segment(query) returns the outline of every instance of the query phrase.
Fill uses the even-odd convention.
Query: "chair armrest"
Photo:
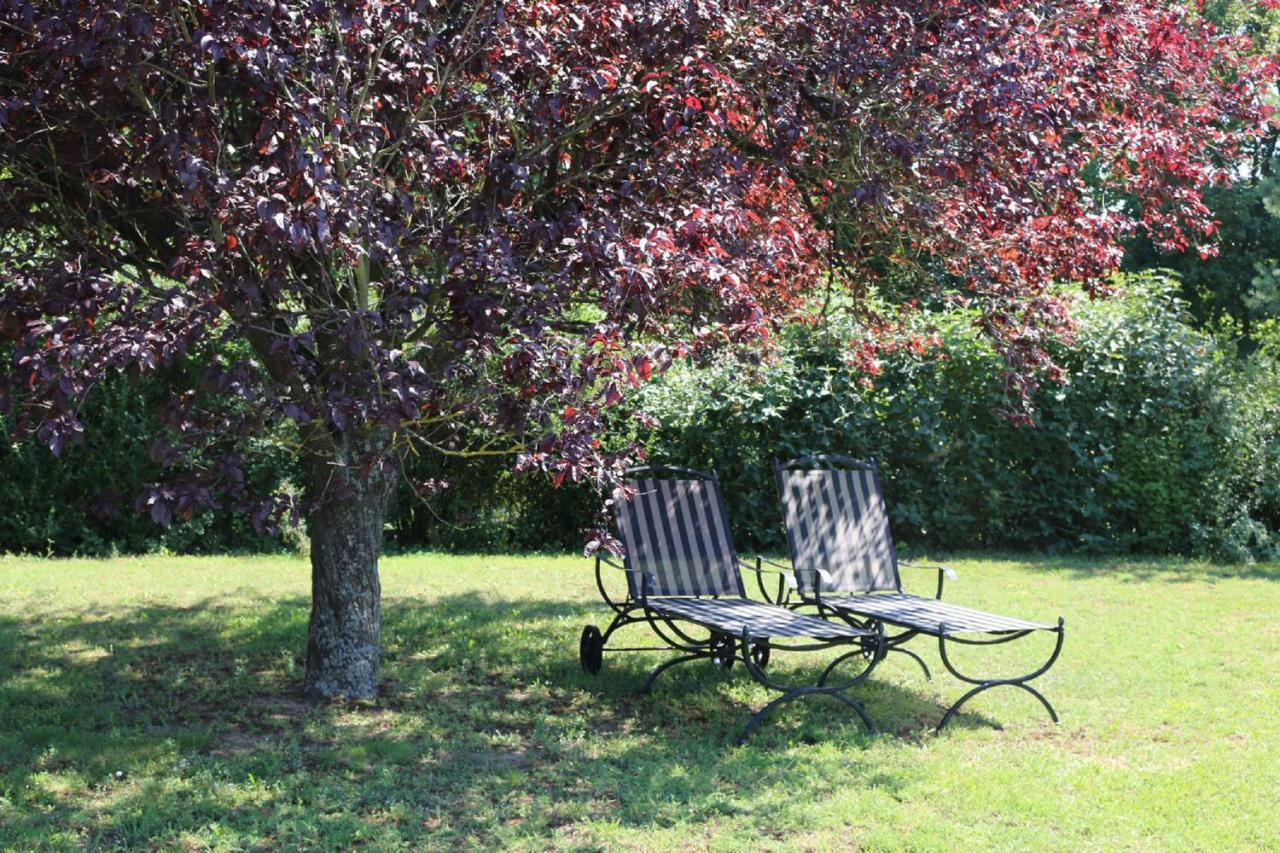
[[[739,557],[738,561],[741,566],[759,574],[767,573],[780,575],[789,589],[797,591],[798,587],[793,571],[786,567],[762,557],[757,556],[754,564]],[[766,564],[770,567],[765,569]]]
[[[910,568],[925,570],[935,570],[945,574],[947,578],[954,581],[958,576],[957,572],[949,566],[942,565],[934,566],[929,566],[917,564],[906,561],[899,561],[899,565]]]
[[[820,580],[829,585],[834,586],[834,577],[824,569],[819,568],[815,569],[803,569],[797,568],[795,571],[798,577],[801,573],[811,575],[816,574]]]
[[[641,585],[641,598],[647,598],[649,588],[657,585],[657,578],[653,573],[644,571],[639,569],[629,569],[612,561],[607,555],[596,554],[597,566],[601,563],[611,568],[625,573],[639,576]]]
[[[633,569],[629,569],[624,566],[614,562],[607,556],[597,554],[597,561],[613,569],[630,574],[644,574],[641,570]]]
[[[781,573],[793,573],[794,569],[790,566],[782,564],[759,555],[755,558],[758,563],[770,566]]]
[[[911,568],[930,570],[936,570],[937,574],[937,585],[935,595],[936,599],[941,600],[943,595],[944,583],[946,579],[956,580],[957,574],[952,568],[943,565],[933,566],[926,566],[915,564],[905,561],[899,561],[899,565]]]
[[[657,585],[657,580],[655,574],[637,569],[629,569],[612,561],[608,556],[597,553],[597,566],[603,564],[609,567],[629,574],[638,575],[640,579],[640,594],[639,599],[643,604],[649,596],[651,588]]]

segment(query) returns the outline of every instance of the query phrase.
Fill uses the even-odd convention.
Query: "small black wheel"
[[[860,640],[863,658],[869,663],[874,660],[878,646],[876,639],[872,637],[865,637]],[[874,630],[874,622],[868,621],[865,626],[867,630]]]
[[[735,658],[736,646],[735,639],[730,635],[719,633],[714,633],[711,638],[709,648],[711,656],[711,661],[714,666],[727,670],[732,668]]]
[[[753,643],[750,650],[751,661],[758,667],[762,669],[766,667],[769,663],[771,650],[768,640],[758,640]]]
[[[602,664],[604,641],[601,633],[598,627],[594,625],[588,625],[583,629],[580,640],[580,661],[583,668],[587,673],[594,675],[600,671]]]

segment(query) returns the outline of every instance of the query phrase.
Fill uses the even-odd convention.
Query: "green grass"
[[[1038,683],[1063,716],[1058,727],[1020,690],[994,690],[973,702],[942,737],[929,730],[963,687],[939,671],[931,683],[904,657],[889,659],[860,696],[887,734],[868,736],[844,707],[823,698],[795,704],[767,720],[745,749],[732,744],[745,716],[770,698],[738,668],[726,674],[699,662],[670,671],[649,698],[634,693],[660,653],[608,656],[600,677],[583,675],[576,661],[577,637],[584,622],[605,623],[587,561],[575,558],[414,555],[384,561],[385,696],[373,707],[308,706],[296,697],[307,618],[308,567],[292,558],[146,558],[99,561],[0,558],[0,848],[159,847],[238,849],[287,847],[746,848],[1259,848],[1277,845],[1280,750],[1280,568],[1233,569],[1175,561],[1107,562],[977,558],[959,561],[948,599],[1034,618],[1067,617],[1067,643],[1057,667]],[[1048,636],[993,650],[989,657],[1013,668],[1037,661],[1048,648]],[[774,655],[777,671],[813,670],[822,656]],[[917,648],[934,665],[937,650],[924,641]],[[927,592],[930,575],[907,579]]]

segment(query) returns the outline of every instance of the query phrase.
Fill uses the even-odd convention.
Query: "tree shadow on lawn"
[[[210,598],[192,607],[157,606],[65,614],[29,620],[0,617],[0,713],[7,731],[0,749],[0,822],[18,839],[31,839],[61,828],[88,845],[130,844],[214,826],[239,832],[247,843],[357,843],[372,830],[396,838],[494,844],[515,838],[544,838],[592,818],[634,827],[659,827],[760,810],[760,832],[782,832],[766,803],[818,797],[841,785],[897,790],[909,780],[883,773],[865,758],[873,741],[848,708],[825,697],[801,699],[766,719],[747,748],[732,745],[748,715],[773,697],[738,668],[726,674],[701,661],[666,672],[648,698],[635,694],[650,669],[671,654],[607,655],[604,672],[594,678],[580,671],[576,655],[580,626],[601,617],[601,608],[547,600],[494,601],[464,593],[436,600],[390,599],[384,604],[384,697],[370,706],[310,705],[297,694],[309,608],[305,599],[257,600],[229,605]],[[856,694],[879,724],[908,739],[923,736],[942,714],[940,704],[895,682],[920,676],[909,661],[890,659]],[[810,674],[827,658],[790,655]],[[992,725],[978,714],[961,714],[958,726]],[[791,668],[778,654],[773,667]]]

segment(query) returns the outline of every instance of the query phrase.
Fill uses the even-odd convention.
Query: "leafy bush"
[[[131,382],[119,376],[93,391],[86,403],[83,418],[88,425],[83,443],[67,445],[58,458],[33,439],[14,443],[10,422],[0,415],[0,552],[28,552],[54,555],[136,553],[166,550],[178,553],[279,550],[282,543],[256,535],[247,519],[224,505],[220,510],[195,515],[191,520],[163,528],[135,509],[134,501],[145,483],[160,481],[164,472],[151,460],[149,450],[160,430],[153,411],[163,400],[162,386],[154,381]],[[282,452],[277,466],[259,464],[245,470],[250,489],[269,490],[291,473]]]
[[[880,460],[897,536],[910,546],[938,549],[978,548],[1206,553],[1235,560],[1270,559],[1280,547],[1280,323],[1257,328],[1257,351],[1245,360],[1189,325],[1169,280],[1150,274],[1126,278],[1121,298],[1092,302],[1079,297],[1077,341],[1053,352],[1071,380],[1041,388],[1035,427],[1016,426],[1001,418],[1000,359],[972,333],[973,316],[960,310],[920,313],[914,331],[936,334],[940,346],[922,355],[904,348],[885,356],[874,385],[845,362],[859,330],[846,321],[785,329],[775,357],[754,365],[728,356],[706,365],[681,365],[643,390],[641,404],[660,424],[646,436],[651,461],[715,469],[723,481],[740,548],[781,551],[784,547],[771,466],[774,459],[816,452],[837,452]],[[92,396],[85,445],[70,447],[58,461],[32,442],[11,445],[0,420],[0,550],[69,553],[248,550],[273,547],[227,508],[163,530],[132,510],[138,486],[160,475],[146,453],[156,429],[149,412],[160,400],[152,385],[119,381]],[[479,551],[577,550],[598,509],[598,497],[587,487],[554,488],[545,477],[512,475],[508,458],[441,460],[410,459],[411,479],[445,481],[449,488],[424,497],[402,487],[388,516],[387,547]],[[292,479],[289,456],[282,450],[250,475],[263,484]],[[104,498],[114,493],[117,514],[104,514]]]
[[[418,496],[406,483],[396,493],[388,518],[387,543],[391,549],[426,548],[453,551],[520,552],[577,550],[583,548],[584,530],[598,513],[601,499],[587,487],[566,485],[557,490],[544,474],[517,475],[511,471],[511,458],[493,457],[474,459],[429,460],[417,456],[408,461],[410,480],[441,480],[447,486],[434,494]]]
[[[1277,520],[1274,469],[1278,459],[1274,437],[1278,406],[1257,404],[1251,389],[1275,371],[1255,365],[1250,376],[1240,375],[1232,360],[1216,354],[1213,341],[1186,324],[1168,281],[1146,274],[1128,279],[1124,298],[1077,304],[1080,329],[1074,345],[1054,349],[1071,382],[1042,387],[1035,427],[1016,426],[1000,418],[999,358],[972,334],[972,317],[963,310],[924,315],[917,322],[935,327],[942,346],[924,358],[904,348],[886,357],[874,388],[844,364],[848,342],[858,331],[841,323],[789,329],[777,361],[750,369],[726,359],[705,369],[681,368],[649,390],[645,407],[663,424],[650,439],[651,458],[716,469],[727,482],[726,499],[744,546],[776,550],[784,546],[772,479],[771,460],[820,451],[879,459],[898,537],[911,544],[931,548],[991,547],[1159,552],[1218,551],[1237,559],[1268,555]]]

